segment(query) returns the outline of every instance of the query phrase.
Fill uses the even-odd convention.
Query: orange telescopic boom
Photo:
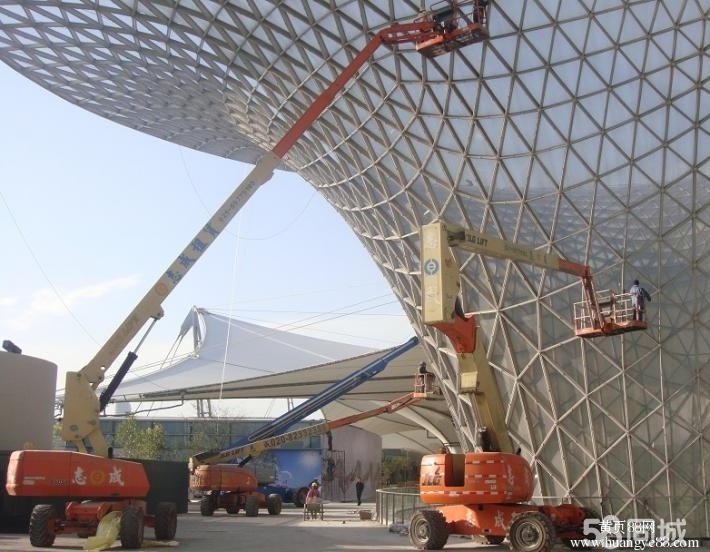
[[[122,511],[127,521],[121,525],[133,529],[120,536],[125,548],[139,548],[143,538],[143,525],[155,525],[157,539],[171,539],[175,533],[175,507],[163,507],[155,517],[146,517],[143,499],[147,490],[142,465],[114,458],[100,429],[99,416],[137,357],[137,351],[154,325],[163,315],[163,302],[261,185],[269,181],[274,171],[294,144],[309,128],[381,44],[415,43],[419,46],[438,38],[452,50],[483,39],[484,34],[454,35],[440,26],[442,16],[419,19],[410,23],[395,23],[377,32],[334,81],[313,102],[270,151],[266,153],[148,291],[87,365],[80,370],[66,374],[61,436],[63,440],[74,444],[78,451],[17,451],[12,454],[7,479],[7,491],[18,496],[55,496],[66,494],[68,498],[84,498],[89,488],[94,497],[107,497],[97,502],[70,503],[62,519],[51,505],[38,505],[33,512],[30,527],[30,542],[36,546],[51,546],[56,534],[74,532],[87,536],[95,534],[98,523],[109,510]],[[129,353],[100,397],[95,394],[109,368],[145,325],[153,320],[133,351]],[[460,2],[452,15],[458,18],[449,24],[465,27],[464,12],[460,8],[477,2]],[[124,485],[113,484],[120,472]]]

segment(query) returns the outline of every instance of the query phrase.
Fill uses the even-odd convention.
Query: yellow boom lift
[[[449,337],[457,353],[459,368],[459,391],[473,393],[493,451],[510,452],[514,450],[505,425],[505,412],[492,371],[488,363],[485,348],[477,337],[478,328],[474,315],[464,313],[459,299],[460,291],[459,266],[450,248],[456,247],[472,253],[531,264],[546,269],[565,272],[581,278],[584,299],[574,311],[585,313],[575,320],[575,334],[580,337],[599,337],[647,329],[647,322],[633,319],[633,309],[618,307],[631,302],[626,294],[616,295],[604,292],[605,301],[599,301],[588,266],[568,261],[550,253],[504,240],[495,236],[469,230],[462,227],[439,221],[421,227],[421,254],[423,322],[437,328]]]

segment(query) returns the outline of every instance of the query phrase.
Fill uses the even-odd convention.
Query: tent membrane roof
[[[233,319],[195,307],[186,319],[181,335],[191,332],[196,348],[189,357],[159,371],[123,383],[114,395],[113,402],[185,401],[207,399],[290,398],[309,398],[380,358],[391,349],[367,352],[366,348],[309,337]],[[354,425],[383,436],[388,448],[408,448],[423,451],[438,450],[442,442],[453,442],[456,438],[445,401],[440,396],[428,399],[395,414],[384,414]],[[421,346],[416,346],[389,362],[382,372],[321,409],[325,417],[331,420],[378,407],[413,390],[415,374],[424,354]],[[258,372],[266,374],[249,377]]]

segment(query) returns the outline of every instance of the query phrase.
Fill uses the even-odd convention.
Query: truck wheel
[[[200,499],[200,512],[202,516],[212,516],[215,510],[214,501],[210,495],[207,495]]]
[[[175,504],[171,502],[161,502],[157,504],[155,518],[155,526],[154,528],[156,540],[161,540],[166,541],[174,539],[177,527],[177,512]]]
[[[414,513],[410,521],[409,530],[410,541],[414,547],[420,550],[439,550],[443,548],[448,539],[449,533],[446,521],[442,513],[436,510],[421,510]]]
[[[498,545],[502,543],[505,539],[506,538],[502,536],[498,536],[488,535],[485,537],[488,544],[494,545]]]
[[[259,505],[259,499],[256,495],[251,495],[247,497],[245,504],[245,515],[248,517],[255,517],[258,515]]]
[[[55,529],[55,524],[58,519],[58,515],[54,506],[45,504],[34,505],[31,515],[29,525],[29,537],[31,545],[35,547],[51,547],[54,543],[56,534]]]
[[[119,533],[122,547],[126,549],[137,549],[141,547],[143,541],[144,523],[144,513],[142,509],[132,506],[127,506],[123,511],[121,516]]]
[[[282,508],[282,500],[280,495],[273,493],[275,494],[269,494],[266,499],[266,504],[269,515],[280,515]]]
[[[509,532],[509,540],[512,548],[519,552],[549,552],[552,548],[555,538],[555,530],[549,518],[545,515],[539,512],[525,512],[516,517],[511,524]]]
[[[294,496],[293,501],[294,506],[301,509],[305,504],[306,496],[308,492],[308,488],[304,487],[300,487],[297,491]]]

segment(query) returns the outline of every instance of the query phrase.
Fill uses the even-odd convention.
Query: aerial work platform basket
[[[415,21],[431,21],[435,23],[436,35],[425,39],[416,43],[416,50],[426,57],[432,58],[460,48],[469,44],[481,42],[489,38],[486,14],[487,0],[474,0],[462,1],[442,0],[432,5],[429,10],[420,15]]]
[[[616,294],[610,290],[603,290],[596,293],[597,300],[601,317],[601,324],[596,324],[594,314],[589,301],[581,301],[574,304],[574,312],[575,334],[579,337],[594,337],[614,335],[639,330],[645,330],[649,327],[646,321],[636,319],[636,313],[632,303],[631,294],[627,293]]]

